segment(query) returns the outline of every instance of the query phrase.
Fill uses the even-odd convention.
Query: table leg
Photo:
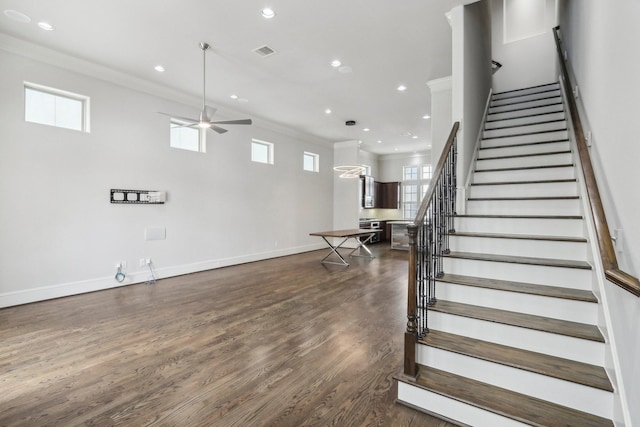
[[[330,248],[331,248],[331,252],[324,257],[321,261],[321,263],[330,264],[334,264],[338,265],[349,266],[349,263],[339,254],[338,250],[341,246],[343,244],[350,238],[348,237],[344,238],[339,244],[334,246],[333,244],[329,242],[325,236],[321,236]],[[325,260],[333,254],[335,254],[342,262],[327,261]]]
[[[361,241],[359,236],[355,237],[356,242],[357,240],[358,246],[352,250],[349,254],[349,256],[371,258],[375,258],[375,257],[366,245],[373,237],[376,233],[372,233],[366,237],[367,238],[362,241]],[[360,249],[360,248],[364,249],[368,254],[369,255],[355,255],[353,254],[355,251]]]

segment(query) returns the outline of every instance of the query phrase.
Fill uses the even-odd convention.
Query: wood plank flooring
[[[385,245],[375,245],[376,260],[352,258],[350,267],[321,265],[325,250],[160,280],[155,285],[136,285],[0,310],[0,426],[427,426],[450,427],[448,423],[394,403],[396,393],[393,375],[401,371],[406,298],[406,251],[390,251]]]

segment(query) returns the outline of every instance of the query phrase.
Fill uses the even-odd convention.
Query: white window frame
[[[319,155],[315,153],[304,151],[303,154],[303,170],[311,172],[319,172]],[[310,169],[307,168],[307,163],[305,159],[310,158],[312,162],[312,168]]]
[[[266,141],[256,139],[252,139],[251,150],[251,158],[252,162],[274,165],[274,144]],[[254,158],[254,149],[253,151],[254,146],[261,146],[267,149],[267,157],[266,162],[260,159]]]
[[[402,210],[403,218],[411,220],[415,219],[419,206],[425,196],[430,184],[433,165],[429,164],[417,164],[415,165],[411,165],[403,166],[402,174],[403,182],[402,186],[403,190],[402,197]],[[408,201],[406,196],[408,188],[416,188],[417,201]]]
[[[90,97],[83,95],[46,86],[25,81],[23,82],[24,90],[24,105],[25,121],[32,123],[42,124],[55,127],[89,133],[90,131]],[[80,102],[81,106],[80,129],[59,125],[55,123],[55,119],[56,111],[53,112],[54,116],[54,123],[43,122],[35,120],[32,118],[30,119],[28,114],[29,108],[27,104],[27,91],[33,91],[53,97],[55,106],[55,100],[59,98]]]
[[[177,145],[174,145],[172,137],[173,135],[172,133],[173,125],[181,126],[182,125],[189,125],[190,123],[182,120],[171,117],[170,120],[170,147],[183,150],[195,152],[206,153],[206,129],[198,127],[192,128],[186,128],[192,130],[196,130],[198,133],[198,146],[196,150]]]

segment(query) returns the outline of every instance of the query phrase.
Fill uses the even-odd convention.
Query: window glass
[[[171,119],[170,124],[170,147],[199,152],[205,152],[205,143],[204,139],[206,134],[206,129],[202,129],[197,127],[190,127],[184,126],[188,123],[175,119]]]
[[[81,131],[88,131],[88,97],[38,85],[28,84],[25,83],[25,121]]]
[[[319,155],[314,153],[304,152],[303,157],[303,169],[307,171],[315,172],[319,172]]]
[[[251,160],[255,162],[270,164],[273,164],[273,144],[268,142],[253,139],[251,147]]]

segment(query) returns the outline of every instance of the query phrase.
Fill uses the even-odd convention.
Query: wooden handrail
[[[459,127],[460,122],[455,122],[453,125],[446,143],[435,169],[432,174],[433,177],[440,177],[444,168],[446,161],[452,145],[454,143]],[[429,204],[435,192],[436,185],[430,184],[427,192],[421,203],[414,221],[414,225],[419,226],[423,223],[428,210]]]
[[[579,156],[584,177],[589,204],[593,219],[601,257],[606,279],[635,295],[640,297],[640,281],[635,277],[623,271],[619,268],[604,210],[590,156],[576,102],[571,91],[571,82],[562,47],[562,42],[559,35],[560,27],[556,26],[554,30],[554,35],[563,77],[565,81],[565,93],[574,129]]]

